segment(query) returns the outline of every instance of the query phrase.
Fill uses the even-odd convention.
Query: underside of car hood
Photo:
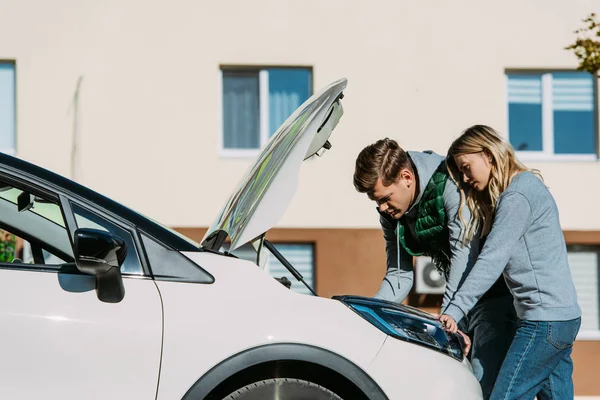
[[[222,209],[202,240],[202,247],[217,251],[221,248],[227,237],[231,240],[230,251],[261,236],[278,222],[285,212],[294,195],[298,185],[300,167],[303,161],[331,147],[328,138],[344,112],[340,101],[347,84],[347,79],[340,79],[317,92],[307,100],[281,125],[262,150],[256,161],[244,176]]]

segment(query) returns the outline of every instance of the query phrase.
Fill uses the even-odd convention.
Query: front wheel
[[[293,400],[342,400],[339,396],[320,385],[307,381],[297,379],[285,378],[274,378],[253,383],[239,389],[225,397],[223,400],[259,400],[270,399]]]

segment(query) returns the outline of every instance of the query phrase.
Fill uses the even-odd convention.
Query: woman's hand
[[[440,316],[439,314],[432,314],[442,322],[444,329],[452,333],[456,333],[460,335],[463,339],[464,343],[464,355],[467,356],[469,352],[472,345],[471,340],[468,335],[461,331],[457,329],[457,325],[454,319],[450,316],[445,314]]]
[[[462,336],[464,343],[464,347],[463,352],[464,350],[464,356],[467,356],[470,350],[472,344],[470,339],[468,335],[463,332],[459,330],[458,329],[457,333]]]
[[[452,333],[457,333],[458,330],[456,321],[450,316],[445,314],[444,314],[439,317],[439,319],[442,323],[444,329]]]

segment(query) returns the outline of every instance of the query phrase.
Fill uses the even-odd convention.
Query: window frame
[[[218,111],[217,115],[219,124],[218,151],[219,156],[223,158],[252,158],[256,157],[264,146],[269,140],[269,80],[268,69],[304,69],[309,71],[309,97],[314,94],[314,90],[313,67],[305,65],[250,65],[246,66],[240,65],[220,65],[218,76]],[[223,72],[235,72],[258,73],[259,85],[259,147],[255,149],[237,149],[225,148],[224,143],[224,118],[223,95]]]
[[[17,152],[17,89],[17,64],[16,60],[12,59],[4,59],[0,58],[0,65],[12,65],[13,69],[14,82],[13,83],[13,131],[12,133],[14,141],[14,145],[13,148],[0,148],[0,152],[10,155],[15,156]]]
[[[71,246],[71,250],[73,251],[72,241],[69,232],[63,210],[60,204],[59,196],[36,185],[15,177],[0,170],[0,179],[18,189],[55,202],[61,211],[65,225],[64,229]],[[23,239],[28,241],[32,246],[36,246],[56,256],[63,258],[73,258],[73,256],[62,252],[62,251],[22,231],[17,227],[1,222],[0,223],[0,228],[18,236]],[[60,265],[52,264],[44,264],[0,263],[0,269],[5,269],[18,271],[41,272],[52,272],[56,273],[60,272]],[[39,215],[40,219],[46,217]]]
[[[77,226],[75,215],[71,205],[73,203],[98,216],[105,219],[111,223],[131,234],[141,268],[141,274],[132,274],[122,273],[123,277],[138,279],[153,278],[141,239],[137,227],[128,221],[98,206],[94,203],[87,201],[83,198],[67,195],[62,193],[59,194],[61,209],[62,209],[72,245],[74,245],[74,239]]]
[[[593,78],[594,126],[594,140],[595,146],[593,154],[554,154],[554,128],[552,102],[552,73],[569,72],[584,72],[571,69],[505,69],[504,74],[505,118],[506,133],[505,134],[507,140],[512,144],[510,141],[509,120],[510,116],[509,109],[509,75],[513,74],[530,75],[541,75],[542,87],[542,151],[519,151],[515,149],[516,154],[521,161],[531,161],[536,162],[553,161],[570,162],[574,161],[583,162],[599,161],[599,143],[600,139],[599,118],[599,108],[598,79]]]
[[[140,273],[129,273],[121,271],[122,276],[141,277],[147,275],[142,262],[143,253],[142,252],[143,248],[137,240],[136,242],[137,231],[133,228],[126,227],[109,217],[98,212],[96,208],[73,200],[69,200],[70,213],[74,219],[76,230],[78,227],[76,213],[73,208],[73,204],[96,217],[103,219],[121,229],[130,235],[135,247],[134,249],[136,253],[136,258],[140,266]],[[123,238],[122,239],[127,243],[127,239]],[[81,216],[82,218],[86,218],[85,216]]]
[[[579,332],[576,338],[577,341],[599,341],[600,339],[600,329],[593,331],[589,330],[581,331]]]
[[[107,211],[81,197],[74,195],[68,195],[53,187],[50,188],[46,187],[33,176],[16,176],[0,168],[0,178],[10,184],[21,189],[57,202],[60,207],[69,241],[74,254],[74,236],[77,226],[74,213],[71,207],[71,202],[89,211],[130,233],[136,249],[137,255],[141,268],[141,274],[133,274],[123,273],[123,277],[138,279],[152,279],[145,251],[136,227],[130,223]],[[27,268],[28,271],[51,272],[57,273],[61,272],[59,268],[37,268]],[[82,274],[75,270],[68,273]],[[23,270],[23,268],[17,268],[15,263],[15,270]]]
[[[33,249],[34,247],[38,247],[57,257],[64,259],[65,258],[72,258],[71,255],[65,254],[61,251],[47,244],[28,234],[23,232],[19,229],[0,222],[0,229],[4,230],[19,237],[20,238],[27,241]],[[34,270],[48,269],[46,270],[54,269],[58,270],[59,265],[55,264],[36,264],[30,264],[35,267],[28,267],[28,264],[14,264],[15,266],[22,267],[19,269]],[[0,268],[6,264],[8,264],[0,262]],[[40,265],[46,265],[46,268],[41,268]],[[66,261],[66,263],[75,262],[73,261]],[[64,232],[68,235],[66,228]]]
[[[60,203],[60,200],[58,195],[39,186],[19,178],[0,170],[0,179],[5,182],[20,190],[26,191],[32,194],[55,202],[61,211],[65,225],[64,230],[71,245],[71,249],[73,252],[72,239],[69,230],[64,212]],[[61,251],[61,250],[42,242],[14,226],[1,222],[0,227],[4,227],[8,230],[24,239],[28,240],[31,243],[35,243],[51,253],[61,257],[68,256],[67,258],[71,258],[72,256]],[[39,218],[46,218],[40,215]]]

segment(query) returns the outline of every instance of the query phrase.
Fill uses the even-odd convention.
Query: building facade
[[[176,0],[170,2],[58,0],[54,2],[2,0],[0,55],[0,150],[53,170],[117,200],[200,241],[233,188],[280,123],[310,94],[341,76],[350,80],[343,103],[345,114],[331,138],[332,148],[322,158],[305,162],[296,196],[278,225],[268,235],[300,268],[321,297],[343,294],[373,295],[377,291],[385,268],[384,244],[373,203],[353,189],[352,178],[355,157],[363,147],[382,137],[392,137],[408,150],[432,150],[444,155],[451,141],[472,123],[490,124],[508,137],[527,166],[539,169],[557,202],[584,318],[580,335],[574,349],[576,394],[600,395],[594,380],[600,360],[600,214],[597,210],[599,159],[598,79],[575,70],[576,56],[563,48],[575,41],[573,31],[582,25],[581,19],[600,8],[594,0],[481,2],[473,0],[420,2],[394,1],[229,1],[219,2]],[[416,267],[415,286],[408,303],[434,311],[440,302],[439,284],[421,259]],[[284,273],[275,261],[268,263],[273,275]]]

